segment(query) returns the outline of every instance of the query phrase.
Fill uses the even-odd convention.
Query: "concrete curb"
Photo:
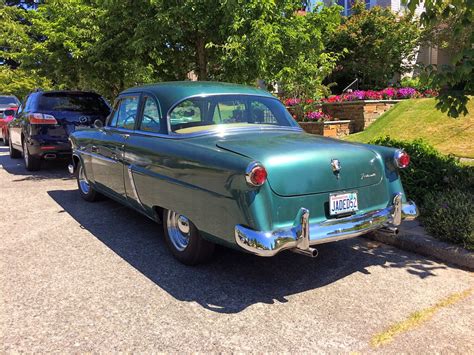
[[[453,264],[469,270],[474,270],[474,252],[471,252],[461,247],[440,241],[424,233],[414,232],[416,233],[410,233],[410,229],[406,230],[401,229],[399,235],[389,235],[377,232],[373,232],[366,235],[366,237],[386,244],[392,245],[398,248],[426,256],[433,257],[447,263]]]

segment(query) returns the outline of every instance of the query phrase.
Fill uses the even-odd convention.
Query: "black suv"
[[[32,171],[39,170],[42,159],[58,159],[71,157],[71,147],[68,138],[70,134],[80,127],[93,127],[95,120],[105,121],[110,112],[110,107],[105,99],[93,92],[70,91],[54,91],[44,92],[40,91],[31,93],[20,107],[16,116],[9,124],[9,146],[11,158],[19,158],[23,155],[27,170]]]

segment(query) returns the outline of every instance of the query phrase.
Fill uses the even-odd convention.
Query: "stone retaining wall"
[[[322,103],[322,110],[323,112],[330,115],[335,118],[341,120],[351,120],[351,133],[359,132],[364,130],[374,122],[379,117],[395,105],[395,104],[401,100],[366,100],[362,101],[356,101],[332,103]]]
[[[299,124],[303,129],[304,131],[308,133],[322,135],[327,137],[340,138],[344,137],[350,133],[350,120],[339,120],[337,121],[315,122],[299,122]]]

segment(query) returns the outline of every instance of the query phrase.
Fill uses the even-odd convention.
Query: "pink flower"
[[[382,99],[382,95],[381,92],[371,90],[367,90],[366,92],[365,90],[365,94],[364,96],[366,100],[378,100]]]
[[[309,122],[326,121],[331,119],[331,116],[326,114],[319,110],[315,111],[306,112],[304,121]]]
[[[301,103],[301,99],[297,98],[289,98],[284,101],[285,106],[289,107],[294,106],[295,106]]]
[[[396,97],[397,91],[396,89],[392,88],[389,87],[381,91],[381,94],[384,99],[391,99],[395,97]]]

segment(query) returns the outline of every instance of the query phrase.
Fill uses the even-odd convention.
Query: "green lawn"
[[[468,104],[469,115],[455,119],[450,118],[445,114],[435,109],[435,99],[413,99],[401,102],[383,115],[365,131],[347,136],[346,140],[366,143],[378,137],[389,136],[393,138],[410,141],[419,138],[423,138],[441,152],[445,154],[453,154],[460,157],[474,158],[474,99],[472,96]]]

